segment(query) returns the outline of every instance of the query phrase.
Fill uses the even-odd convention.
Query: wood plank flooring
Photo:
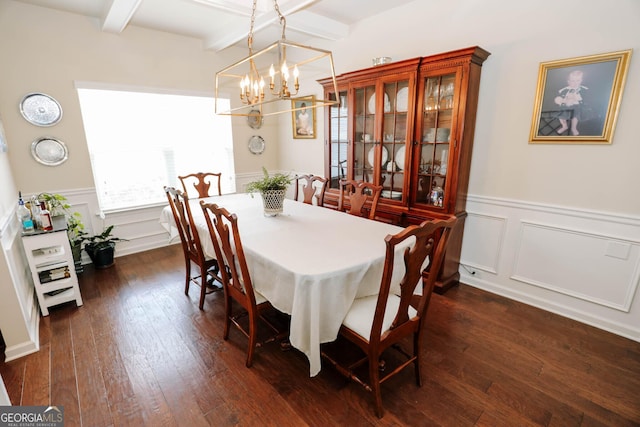
[[[221,293],[208,295],[203,312],[197,308],[198,292],[194,287],[187,298],[183,292],[184,263],[179,245],[118,258],[115,267],[105,270],[86,269],[79,279],[85,306],[78,308],[72,303],[53,308],[40,325],[41,351],[17,360],[0,364],[0,369],[13,405],[64,405],[66,426],[372,426],[640,426],[640,343],[629,340],[462,284],[443,295],[434,295],[429,309],[424,385],[417,389],[411,368],[384,384],[383,398],[386,414],[380,421],[374,414],[371,395],[355,383],[348,383],[326,364],[318,376],[309,378],[307,359],[297,351],[282,351],[276,342],[257,349],[252,369],[244,367],[247,339],[232,328],[229,341],[222,340],[223,304]]]

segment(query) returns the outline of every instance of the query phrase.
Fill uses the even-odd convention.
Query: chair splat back
[[[247,300],[242,306],[256,304],[254,291],[238,229],[237,217],[235,213],[229,213],[226,209],[215,204],[208,204],[201,201],[201,205],[205,213],[205,217],[213,242],[217,260],[223,260],[225,268],[220,269],[223,281],[234,297]]]
[[[348,198],[350,206],[347,212],[350,214],[360,216],[366,216],[366,211],[365,207],[369,204],[369,213],[367,217],[374,220],[378,203],[383,187],[369,182],[352,180],[340,180],[340,192],[338,210],[343,211],[346,209],[346,201]]]
[[[211,196],[210,192],[210,188],[214,180],[216,181],[217,195],[221,195],[221,173],[204,172],[198,172],[178,177],[182,183],[183,191],[188,194],[190,189],[189,184],[197,191],[198,198],[202,198]]]
[[[324,206],[324,194],[328,184],[328,179],[310,174],[308,175],[300,175],[295,178],[296,182],[294,198],[295,200],[299,201],[299,190],[302,188],[303,203],[309,204],[313,204],[313,198],[315,197],[319,206]],[[321,185],[313,184],[315,183],[319,183]]]
[[[400,293],[400,302],[395,317],[388,329],[390,333],[410,321],[409,309],[412,305],[419,319],[424,318],[432,292],[443,261],[445,249],[452,228],[457,219],[453,218],[447,221],[443,220],[425,221],[419,226],[411,226],[396,235],[390,235],[385,238],[386,248],[386,262],[378,302],[379,310],[384,314],[385,305],[391,290],[391,276],[393,272],[396,245],[413,236],[416,240],[412,247],[405,249],[403,254],[405,273],[399,283]],[[382,332],[382,317],[377,311],[370,338],[370,342],[381,338]],[[429,275],[425,282],[421,281],[423,269],[429,271]],[[421,296],[417,299],[416,288],[422,282]],[[428,258],[427,267],[423,267]]]

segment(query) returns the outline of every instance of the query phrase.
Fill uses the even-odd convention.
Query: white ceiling
[[[29,4],[79,14],[98,19],[102,31],[114,33],[124,32],[129,25],[164,31],[201,39],[205,49],[219,51],[233,45],[246,46],[253,0],[15,0]],[[304,43],[311,38],[318,37],[330,40],[340,40],[348,35],[351,27],[363,19],[403,5],[415,0],[278,0],[281,13],[286,17],[286,38],[299,43]],[[273,0],[258,0],[254,28],[254,48],[259,49],[280,38],[281,30],[274,7]]]

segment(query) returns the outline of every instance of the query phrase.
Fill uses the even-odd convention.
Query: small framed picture
[[[315,103],[315,96],[307,96],[309,97],[304,97],[292,99],[292,112],[293,134],[293,139],[308,139],[315,138],[316,132],[316,111],[314,107]]]
[[[611,144],[631,56],[631,50],[622,51],[540,63],[530,138],[530,143],[557,144]]]

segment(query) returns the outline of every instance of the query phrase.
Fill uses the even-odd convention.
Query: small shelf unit
[[[33,232],[23,233],[22,239],[25,252],[31,272],[39,305],[43,316],[48,316],[50,307],[72,301],[76,302],[77,306],[83,305],[77,277],[74,266],[74,262],[66,231],[66,220],[64,216],[53,218],[54,229],[50,231],[37,230]]]

